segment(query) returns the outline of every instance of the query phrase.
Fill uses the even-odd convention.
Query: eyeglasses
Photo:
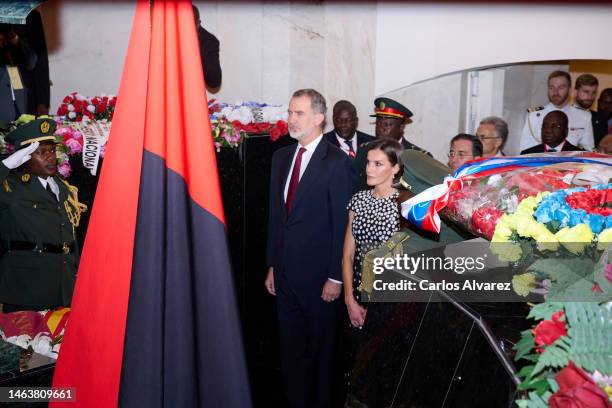
[[[473,156],[474,155],[463,152],[454,152],[452,151],[447,154],[448,158],[452,158],[456,157],[460,158],[473,157]]]

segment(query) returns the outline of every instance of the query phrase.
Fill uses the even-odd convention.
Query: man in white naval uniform
[[[556,110],[562,111],[567,115],[569,124],[569,129],[567,140],[574,145],[582,148],[586,150],[592,150],[594,146],[593,131],[590,112],[568,102],[571,88],[571,77],[566,71],[553,71],[548,78],[548,95],[549,103],[543,107],[536,107],[528,109],[528,112],[521,136],[520,150],[524,150],[528,148],[542,143],[541,138],[541,129],[543,118],[550,112]]]

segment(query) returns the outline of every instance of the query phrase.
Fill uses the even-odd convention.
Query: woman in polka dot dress
[[[402,149],[398,142],[388,139],[374,141],[367,155],[366,173],[368,186],[373,188],[357,192],[348,203],[349,216],[344,244],[342,269],[343,277],[345,300],[351,324],[355,327],[363,327],[366,315],[366,310],[359,302],[359,292],[356,290],[361,282],[361,275],[362,263],[366,253],[388,240],[400,228],[398,202],[399,190],[395,187],[402,173],[402,166],[399,159]]]

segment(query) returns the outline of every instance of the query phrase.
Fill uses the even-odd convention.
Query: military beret
[[[399,118],[404,120],[413,116],[413,113],[407,108],[400,103],[396,101],[389,98],[382,97],[375,99],[374,104],[375,106],[373,115],[369,115],[372,117],[388,117]]]
[[[428,188],[442,183],[445,177],[451,174],[451,169],[423,152],[411,149],[407,149],[402,152],[400,159],[404,167],[403,174],[400,181],[403,186],[411,190],[415,195],[420,193]]]
[[[50,141],[54,141],[56,138],[54,134],[56,127],[56,122],[51,119],[45,118],[43,119],[36,119],[26,123],[18,127],[6,136],[5,141],[13,145],[16,150],[20,149],[34,142]]]

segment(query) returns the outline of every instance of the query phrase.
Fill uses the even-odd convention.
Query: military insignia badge
[[[40,123],[40,132],[43,134],[47,134],[49,131],[51,126],[50,122],[49,122],[45,120]]]
[[[25,173],[21,175],[21,182],[25,184],[26,183],[28,183],[31,179],[31,175],[29,173]]]

